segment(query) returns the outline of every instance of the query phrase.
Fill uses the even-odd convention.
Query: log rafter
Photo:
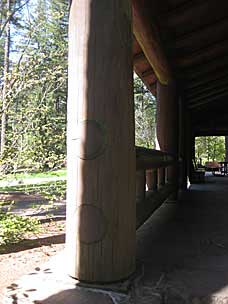
[[[145,1],[140,2],[136,0],[132,0],[133,22],[133,28],[134,34],[143,51],[144,54],[151,66],[160,82],[163,84],[167,84],[171,79],[171,70],[169,66],[168,61],[165,55],[161,43],[162,45],[159,35],[158,30],[155,24],[151,24],[150,16],[147,9]]]
[[[212,102],[218,101],[226,97],[228,97],[228,89],[223,92],[219,94],[216,94],[207,98],[199,100],[198,102],[194,102],[194,103],[188,105],[189,108],[191,109],[196,108],[200,106],[208,104]]]

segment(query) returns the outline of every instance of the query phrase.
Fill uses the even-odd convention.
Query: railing
[[[175,165],[176,163],[175,157],[167,153],[161,151],[143,148],[141,147],[136,147],[136,167],[137,171],[136,176],[136,203],[137,201],[136,210],[136,227],[139,228],[162,203],[176,190],[176,185],[171,183],[168,179],[168,168]]]

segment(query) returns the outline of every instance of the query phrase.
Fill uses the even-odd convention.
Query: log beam
[[[228,71],[226,70],[224,70],[217,74],[213,74],[206,77],[203,77],[197,80],[190,82],[190,81],[185,84],[185,90],[192,89],[193,89],[200,86],[205,86],[209,85],[214,82],[216,81],[220,81],[226,78],[228,78]]]
[[[206,77],[210,74],[214,75],[218,75],[219,73],[224,71],[224,67],[226,70],[228,67],[228,56],[222,56],[222,57],[213,59],[209,62],[202,64],[200,64],[196,67],[183,69],[181,74],[178,75],[178,77],[184,79],[185,81],[189,81],[198,80]]]
[[[194,97],[188,100],[189,105],[190,104],[194,104],[201,101],[206,99],[210,99],[211,97],[218,96],[224,93],[228,92],[228,87],[224,86],[226,87],[223,86],[220,90],[212,91],[210,91],[206,93],[200,94],[196,97]]]
[[[66,248],[66,266],[70,275],[80,280],[94,283],[111,282],[121,280],[129,276],[135,269],[135,231],[136,227],[135,178],[134,116],[133,95],[132,30],[132,22],[131,5],[129,0],[73,0],[70,11],[69,28],[69,65],[68,120],[68,146],[67,209]]]
[[[208,85],[202,85],[195,88],[191,90],[186,91],[186,95],[188,98],[189,99],[197,96],[202,93],[210,92],[211,90],[216,91],[221,88],[228,85],[228,76],[227,78],[219,80],[220,81],[211,81],[213,82],[206,84]]]
[[[164,53],[161,45],[161,41],[159,37],[158,31],[155,25],[151,24],[151,20],[145,1],[143,1],[131,0],[132,4],[133,14],[133,28],[134,34],[144,53],[146,57],[154,71],[157,77],[162,84],[168,84],[171,78],[171,73],[169,65],[166,57]]]
[[[180,68],[184,68],[201,63],[210,62],[211,59],[221,55],[227,54],[228,46],[228,40],[223,40],[221,41],[213,44],[207,47],[192,53],[191,54],[187,56],[183,56],[182,58],[178,58],[175,60],[175,64]]]
[[[203,99],[197,102],[189,104],[188,107],[188,108],[192,109],[203,106],[204,105],[214,102],[218,101],[226,97],[228,97],[228,90],[226,90],[226,91],[220,94],[215,94],[215,95],[210,97],[210,98]]]

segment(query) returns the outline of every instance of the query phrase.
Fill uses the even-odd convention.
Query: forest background
[[[68,19],[69,3],[65,0],[0,0],[0,166],[2,174],[26,170],[40,171],[51,170],[64,166],[66,157],[66,121],[67,85]],[[144,146],[150,148],[156,148],[156,99],[150,93],[140,80],[135,74],[134,79],[136,145]],[[213,160],[223,161],[225,157],[225,137],[204,137],[196,139],[196,157],[204,161]]]

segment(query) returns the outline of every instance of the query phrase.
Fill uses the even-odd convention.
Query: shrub
[[[0,212],[0,245],[12,243],[16,243],[24,239],[29,232],[33,232],[34,233],[39,231],[39,221],[36,219],[28,217],[12,214],[8,212],[2,213],[4,212]]]

